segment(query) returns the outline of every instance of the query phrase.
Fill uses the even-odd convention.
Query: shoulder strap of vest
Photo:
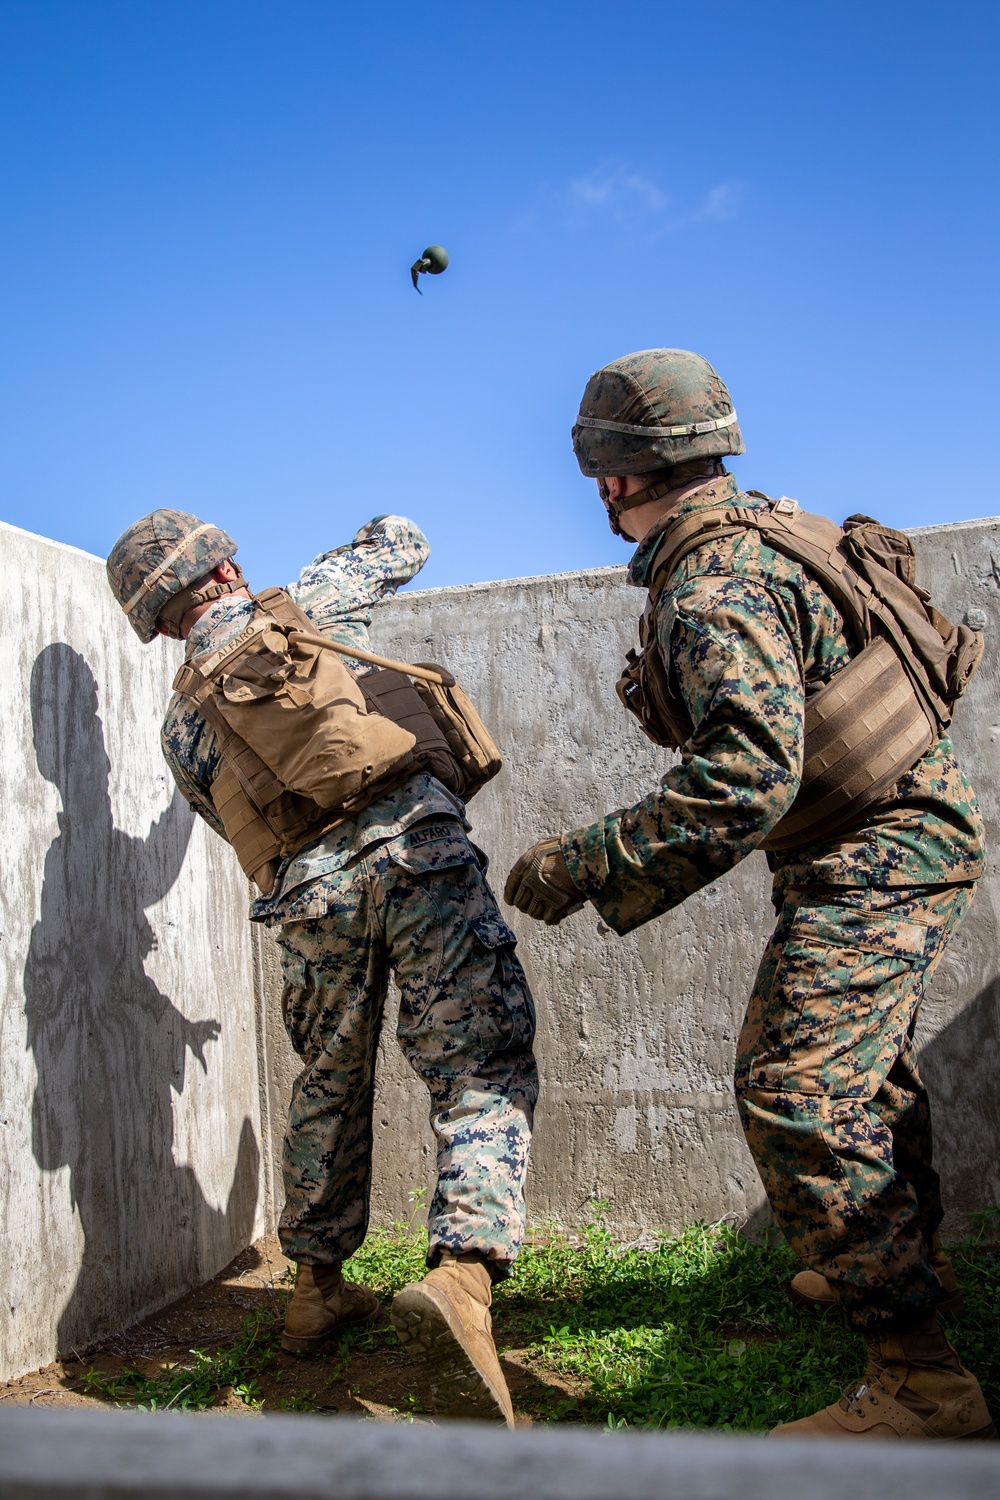
[[[730,518],[730,508],[718,508],[692,512],[678,519],[664,531],[654,561],[649,587],[650,596],[655,602],[683,559],[693,550],[709,539],[713,540],[732,535],[745,528],[745,523]]]
[[[201,702],[204,695],[210,693],[216,679],[227,665],[251,647],[257,638],[267,630],[269,622],[265,616],[258,615],[231,641],[223,648],[193,658],[182,665],[172,682],[174,690]]]
[[[297,605],[285,589],[278,587],[270,587],[253,596],[256,605],[274,617],[279,624],[287,628],[307,631],[313,634],[317,633],[316,626],[309,616]]]
[[[251,646],[257,636],[265,632],[273,620],[285,628],[316,634],[313,622],[294,602],[284,589],[273,587],[252,596],[256,609],[253,617],[246,627],[224,647],[191,659],[178,670],[173,683],[174,690],[192,698],[201,706],[212,689],[214,681],[229,663]]]
[[[748,492],[752,497],[768,500],[768,510],[739,505],[689,513],[666,530],[654,563],[649,592],[655,603],[685,556],[706,541],[729,536],[749,528],[758,531],[769,546],[805,566],[831,596],[861,647],[871,639],[871,624],[868,605],[873,591],[852,569],[840,549],[843,530],[827,518],[803,511],[794,500],[783,498],[775,502],[756,490]]]

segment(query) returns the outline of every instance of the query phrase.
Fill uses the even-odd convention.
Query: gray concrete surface
[[[607,1433],[568,1428],[509,1432],[470,1424],[378,1424],[354,1419],[281,1416],[243,1420],[166,1413],[150,1415],[17,1410],[0,1411],[0,1500],[195,1500],[200,1497],[267,1500],[509,1500],[510,1495],[542,1500],[842,1500],[982,1500],[1000,1488],[1000,1448],[995,1444],[810,1443],[731,1435]]]
[[[769,878],[763,856],[755,856],[676,911],[619,940],[589,908],[552,932],[508,910],[538,1002],[542,1094],[529,1185],[531,1219],[578,1226],[603,1199],[611,1226],[627,1235],[728,1214],[751,1220],[767,1217],[763,1194],[738,1124],[731,1089],[734,1046],[759,955],[770,929]],[[405,594],[379,607],[372,632],[377,649],[397,658],[445,662],[467,687],[506,755],[506,769],[469,807],[475,838],[490,854],[498,889],[515,855],[533,840],[634,801],[663,775],[668,754],[647,742],[618,705],[613,686],[644,598],[617,568]],[[981,798],[990,834],[990,872],[936,979],[921,1019],[922,1065],[934,1095],[939,1159],[953,1228],[969,1210],[1000,1201],[1000,982],[1000,802],[996,775],[1000,735],[1000,522],[994,518],[914,532],[922,580],[953,619],[980,610],[987,634],[987,658],[955,718],[954,740]],[[403,1065],[388,1027],[383,1039],[377,1107],[374,1223],[389,1223],[412,1212],[408,1194],[429,1182],[433,1160],[422,1091]],[[277,1018],[275,958],[265,935],[258,936],[268,1026],[270,1111],[279,1135],[294,1065]]]
[[[158,731],[180,648],[169,641],[142,648],[108,593],[102,560],[8,526],[0,526],[0,617],[4,646],[0,750],[3,837],[0,850],[0,1379],[11,1377],[144,1316],[220,1270],[261,1228],[258,1074],[245,884],[228,850],[195,820],[175,791],[159,750]]]

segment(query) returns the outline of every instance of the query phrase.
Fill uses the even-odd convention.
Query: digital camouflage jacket
[[[614,930],[623,934],[674,907],[752,852],[793,803],[801,776],[806,686],[822,685],[854,655],[837,608],[802,566],[765,545],[755,531],[706,542],[684,558],[660,595],[654,619],[660,648],[696,730],[656,789],[634,806],[562,835],[561,844],[572,879]],[[956,761],[950,739],[940,738],[858,831],[790,853],[768,855],[778,895],[790,889],[823,886],[883,887],[955,884],[977,879],[983,870],[983,828],[975,794]],[[727,504],[762,507],[766,503],[740,493],[734,477],[725,475],[690,495],[642,541],[629,566],[629,582],[645,588],[663,532],[681,514]]]
[[[323,633],[340,642],[370,651],[368,631],[374,605],[414,577],[426,562],[431,548],[415,523],[396,516],[382,516],[367,523],[349,543],[316,557],[287,591]],[[251,918],[273,924],[324,915],[329,901],[325,891],[310,892],[310,882],[342,866],[367,847],[397,836],[427,817],[464,819],[464,805],[428,774],[418,773],[295,855],[279,871],[273,892],[252,902]],[[163,750],[174,778],[189,803],[222,838],[226,836],[209,794],[220,760],[215,732],[188,698],[174,694],[160,734]],[[253,605],[249,599],[230,596],[213,603],[187,636],[185,658],[224,646],[242,630],[252,615]],[[368,670],[366,664],[346,662],[359,673]]]

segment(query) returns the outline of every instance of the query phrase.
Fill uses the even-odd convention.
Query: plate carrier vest
[[[326,638],[283,589],[272,588],[254,596],[254,618],[228,646],[191,658],[178,672],[172,686],[195,704],[217,735],[221,760],[211,788],[211,799],[242,866],[266,896],[273,890],[279,864],[416,772],[425,769],[466,802],[502,767],[501,755],[471,703],[451,674],[437,665],[394,662]],[[344,656],[371,664],[374,669],[356,677],[343,663]]]
[[[737,505],[688,513],[664,530],[653,564],[647,604],[640,622],[640,652],[631,651],[617,687],[618,695],[653,742],[680,750],[695,730],[657,640],[654,616],[657,603],[685,556],[703,543],[754,529],[768,546],[803,565],[836,604],[858,651],[826,684],[807,685],[801,789],[789,810],[761,843],[767,851],[788,852],[859,827],[872,808],[949,727],[954,706],[977,668],[985,645],[982,634],[964,625],[955,626],[930,605],[928,593],[915,583],[915,555],[909,537],[862,514],[849,517],[842,528],[826,518],[803,511],[793,499],[772,500],[755,490],[752,497],[767,501],[768,509]]]

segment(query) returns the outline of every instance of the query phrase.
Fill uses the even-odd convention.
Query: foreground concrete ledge
[[[77,1496],[89,1500],[172,1500],[247,1496],[291,1500],[509,1500],[821,1500],[977,1500],[1000,1491],[1000,1445],[772,1441],[762,1437],[684,1433],[608,1433],[576,1428],[507,1431],[478,1425],[388,1425],[346,1418],[273,1416],[257,1419],[178,1414],[67,1412],[21,1408],[0,1412],[0,1500]]]

